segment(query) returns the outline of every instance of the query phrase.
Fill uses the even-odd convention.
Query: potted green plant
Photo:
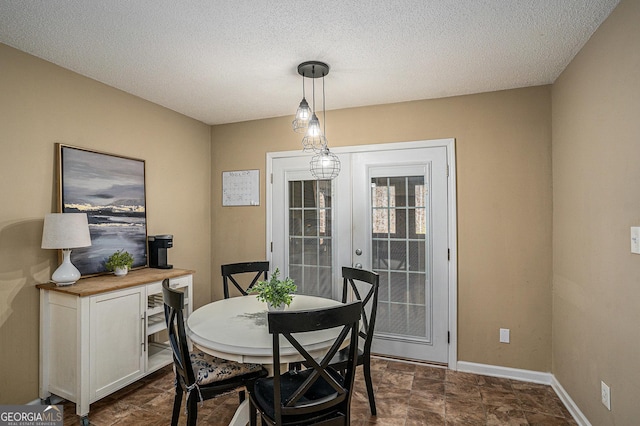
[[[115,252],[109,257],[105,263],[105,266],[108,271],[113,271],[115,275],[120,276],[126,275],[133,265],[134,259],[132,255],[123,249],[122,249]]]
[[[267,303],[269,310],[281,310],[290,305],[293,298],[293,293],[297,290],[297,286],[294,284],[294,280],[288,277],[283,280],[278,279],[280,269],[276,268],[269,281],[259,281],[251,288],[250,293],[257,293],[257,299]]]

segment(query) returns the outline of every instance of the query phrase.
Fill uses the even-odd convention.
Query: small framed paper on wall
[[[222,206],[260,206],[259,194],[260,190],[259,179],[259,170],[243,170],[239,171],[228,171],[222,173]]]

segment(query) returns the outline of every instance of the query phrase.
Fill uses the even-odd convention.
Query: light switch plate
[[[601,400],[603,405],[609,410],[611,410],[611,394],[610,387],[603,381],[601,381]]]
[[[506,329],[502,328],[500,330],[500,343],[510,343],[510,329]]]
[[[631,253],[638,254],[640,254],[640,227],[631,227]]]

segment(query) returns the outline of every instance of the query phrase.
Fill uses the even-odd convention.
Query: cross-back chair
[[[250,416],[250,425],[257,425],[256,408],[260,414],[263,424],[276,425],[308,425],[312,424],[333,425],[350,425],[350,403],[354,380],[358,335],[358,326],[361,314],[361,303],[357,301],[326,308],[303,311],[268,312],[269,333],[273,335],[273,350],[274,376],[256,380],[255,384],[249,392],[251,409]],[[337,336],[331,347],[322,360],[316,361],[300,341],[300,333],[329,329],[336,328]],[[304,359],[304,364],[309,367],[303,370],[280,372],[280,349],[281,337],[290,343]],[[345,373],[341,374],[329,365],[330,361],[349,338],[347,347],[348,359]]]
[[[234,285],[239,292],[244,296],[246,296],[255,283],[262,277],[263,281],[267,279],[269,268],[269,261],[254,261],[252,262],[246,262],[222,265],[221,266],[221,272],[223,279],[224,298],[227,299],[230,297],[229,292],[230,283]],[[242,274],[247,274],[251,279],[248,285],[241,285],[239,281],[245,282],[238,277]]]
[[[376,415],[376,409],[375,400],[371,375],[371,347],[376,319],[378,299],[379,281],[379,276],[376,272],[348,267],[342,267],[343,285],[342,302],[346,303],[352,293],[354,300],[362,301],[362,307],[361,326],[359,332],[359,336],[363,343],[362,347],[359,347],[357,355],[357,365],[362,365],[364,370],[364,376],[366,385],[370,408],[372,415]],[[343,350],[338,353],[331,362],[332,366],[340,371],[344,370],[348,362],[348,354]]]
[[[162,284],[163,289],[164,311],[170,345],[173,353],[174,369],[176,375],[175,386],[175,394],[171,424],[173,426],[177,425],[179,417],[183,394],[186,393],[187,425],[191,426],[196,425],[198,403],[215,397],[221,394],[240,387],[245,386],[250,389],[254,380],[268,375],[267,371],[259,364],[242,364],[217,358],[202,352],[190,352],[184,325],[184,292],[170,288],[169,280],[165,279]],[[244,390],[240,394],[240,401],[244,400]]]

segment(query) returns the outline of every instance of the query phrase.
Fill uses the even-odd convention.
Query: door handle
[[[360,249],[356,249],[355,252],[356,255],[359,256],[362,254],[362,250]]]
[[[361,263],[357,263],[353,266],[358,269],[362,269],[362,265]]]

